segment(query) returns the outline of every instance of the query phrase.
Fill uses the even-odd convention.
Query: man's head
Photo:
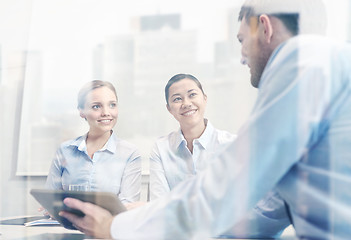
[[[325,34],[326,14],[323,0],[247,0],[242,7],[239,16],[241,23],[239,31],[237,36],[239,41],[242,45],[242,63],[249,65],[251,76],[251,83],[254,87],[258,87],[262,74],[270,56],[276,47],[293,36],[304,33],[315,34]]]

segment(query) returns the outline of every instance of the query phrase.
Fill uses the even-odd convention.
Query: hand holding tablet
[[[59,211],[64,211],[69,212],[79,217],[83,217],[86,215],[79,210],[72,208],[66,206],[63,202],[64,199],[68,197],[78,199],[84,202],[92,203],[101,207],[105,209],[113,215],[120,213],[127,210],[123,204],[115,194],[106,192],[96,192],[74,191],[51,190],[45,189],[32,189],[30,192],[33,196],[42,206],[46,208],[49,213],[59,222],[66,228],[71,229],[76,229],[69,220],[59,215]]]

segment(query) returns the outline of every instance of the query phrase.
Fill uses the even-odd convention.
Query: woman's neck
[[[187,142],[187,146],[190,152],[193,153],[193,140],[196,139],[200,138],[204,131],[205,131],[206,126],[205,119],[202,123],[197,125],[193,127],[187,128],[185,127],[181,127],[182,133]]]
[[[94,153],[102,148],[106,143],[110,137],[112,133],[112,131],[110,131],[103,133],[98,133],[89,131],[87,135],[86,142],[87,147],[87,151],[90,157],[93,158]]]

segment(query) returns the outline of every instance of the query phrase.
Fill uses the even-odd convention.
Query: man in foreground
[[[302,34],[298,36],[293,36],[298,32],[302,33],[308,14],[318,10],[313,8],[322,0],[246,0],[240,14],[241,26],[237,37],[242,45],[242,62],[250,67],[252,85],[259,88],[257,100],[251,115],[239,132],[237,140],[219,156],[221,164],[215,164],[195,178],[183,182],[168,195],[143,207],[126,212],[114,217],[104,210],[94,205],[73,199],[65,199],[65,205],[82,210],[87,215],[82,219],[62,211],[62,215],[74,223],[84,233],[98,237],[125,239],[204,239],[205,237],[221,235],[233,226],[271,189],[275,188],[286,203],[298,237],[309,239],[348,239],[351,233],[351,191],[349,187],[351,180],[350,148],[351,142],[351,47],[340,43],[332,42],[323,37]],[[322,19],[313,19],[318,23]],[[247,226],[248,233],[252,226]]]

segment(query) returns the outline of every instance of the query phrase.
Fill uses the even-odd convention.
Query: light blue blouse
[[[271,56],[261,78],[257,100],[251,115],[238,133],[238,138],[219,156],[219,160],[195,177],[181,183],[168,194],[139,209],[118,215],[114,218],[111,229],[112,236],[116,238],[161,239],[200,239],[219,234],[229,227],[234,225],[269,191],[274,187],[289,206],[290,212],[297,235],[306,239],[349,239],[351,235],[351,80],[351,45],[333,41],[320,36],[300,35],[289,40],[278,47]],[[247,226],[248,230],[256,226]]]
[[[52,189],[61,189],[68,190],[70,184],[87,184],[91,191],[105,191],[114,193],[118,195],[122,202],[131,202],[138,201],[140,197],[141,185],[141,160],[139,152],[135,146],[125,141],[120,139],[113,133],[103,148],[95,152],[92,159],[88,156],[86,144],[86,135],[62,143],[57,151],[49,172],[46,183],[46,187]]]

